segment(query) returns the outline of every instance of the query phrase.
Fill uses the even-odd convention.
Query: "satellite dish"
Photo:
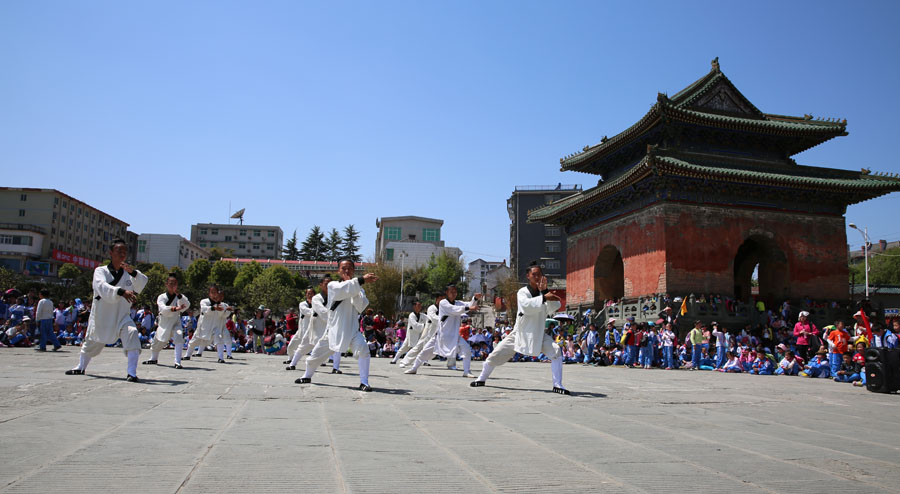
[[[242,226],[243,222],[243,216],[245,212],[245,208],[243,208],[233,214],[230,218],[235,219],[239,219]]]

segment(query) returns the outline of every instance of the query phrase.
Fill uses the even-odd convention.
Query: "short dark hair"
[[[209,285],[209,289],[214,289],[218,292],[220,292],[222,291],[221,287],[217,284],[215,283],[213,283]]]
[[[169,278],[175,278],[177,282],[178,281],[178,277],[175,272],[169,272],[167,276],[167,280]]]
[[[355,267],[356,266],[354,260],[349,258],[344,258],[339,260],[338,265],[339,267],[343,262],[347,262],[351,263],[351,265]]]
[[[533,268],[537,268],[541,269],[542,272],[543,268],[537,261],[533,261],[527,266],[526,271],[526,275],[531,273],[531,272]]]
[[[39,293],[42,297],[49,298],[50,294],[50,290],[47,288],[41,288]]]
[[[114,249],[116,245],[121,244],[126,246],[127,249],[128,245],[127,243],[124,239],[120,238],[114,238],[110,245],[110,250]]]

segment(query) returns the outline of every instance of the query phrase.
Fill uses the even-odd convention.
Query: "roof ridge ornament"
[[[721,72],[720,66],[719,63],[719,57],[715,57],[711,62],[711,70],[718,73]]]

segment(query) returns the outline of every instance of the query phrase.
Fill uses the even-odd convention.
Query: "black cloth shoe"
[[[569,390],[562,388],[557,387],[553,387],[553,392],[556,393],[565,395],[569,395],[571,394]]]
[[[291,360],[286,360],[282,362],[284,363],[282,364],[290,364]]]
[[[372,390],[371,386],[364,384],[361,383],[358,388],[361,391],[368,392],[372,392]]]
[[[176,369],[183,369],[183,366],[180,364],[175,364],[174,367]]]
[[[61,346],[56,346],[58,347],[54,347],[52,351],[56,352],[57,351],[61,349]]]
[[[219,359],[218,358],[217,363],[225,363],[225,360],[221,359]]]
[[[137,376],[127,375],[126,380],[128,382],[136,382],[134,383],[140,382],[139,378]]]
[[[393,360],[389,362],[390,365],[394,365],[395,363]]]
[[[143,365],[157,365],[157,360],[147,360],[142,362]]]
[[[84,370],[74,369],[70,369],[65,372],[65,375],[84,375]]]
[[[40,352],[46,352],[46,349],[36,348],[33,350]]]
[[[343,372],[341,370],[337,369],[332,369],[332,374],[343,374]]]
[[[485,381],[472,381],[470,384],[471,387],[482,387],[486,385]]]
[[[232,359],[234,358],[230,355],[229,355],[225,358],[228,359]]]
[[[182,358],[183,361],[187,361],[191,360],[191,357],[190,356],[186,356]]]
[[[296,370],[296,367],[292,365],[285,367],[285,370],[290,371]]]
[[[302,377],[295,380],[296,385],[297,384],[306,384],[311,383],[311,378],[308,378]]]

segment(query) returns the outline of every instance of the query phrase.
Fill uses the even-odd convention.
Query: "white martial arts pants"
[[[135,326],[129,325],[120,329],[119,336],[123,346],[122,348],[127,358],[127,371],[128,375],[137,376],[137,367],[141,349],[139,333]],[[79,358],[79,363],[74,369],[84,371],[92,358],[100,354],[107,344],[104,343],[85,339],[81,347]]]
[[[476,381],[486,381],[495,368],[509,361],[515,354],[515,344],[517,335],[517,331],[513,331],[495,347],[486,360],[481,373]],[[541,353],[551,358],[551,369],[553,384],[554,387],[562,388],[562,356],[559,345],[553,341],[552,336],[545,334],[542,343]]]
[[[203,353],[202,352],[207,346],[211,344],[211,340],[207,339],[199,339],[195,337],[190,340],[187,347],[186,354],[191,357],[193,349],[199,349],[198,355]]]
[[[305,335],[301,335],[300,331],[297,331],[292,337],[288,345],[286,353],[288,355],[293,355],[302,344],[302,340],[305,340]],[[315,345],[311,345],[310,347],[310,348]]]
[[[447,363],[448,368],[455,366],[455,361],[457,354],[462,354],[463,358],[463,371],[466,375],[470,373],[471,359],[472,354],[470,345],[464,339],[460,338],[457,346],[450,354],[446,356],[448,360]],[[437,341],[437,334],[426,343],[421,352],[417,357],[411,369],[413,372],[434,356],[434,352]]]
[[[421,333],[416,333],[408,332],[400,348],[397,350],[392,362],[396,363],[402,355],[414,348],[418,342],[421,338]]]
[[[224,357],[223,353],[227,352],[229,358],[232,354],[233,339],[231,333],[227,330],[222,330],[222,334],[215,334],[213,338],[213,344],[217,347],[218,357],[221,361]]]
[[[183,330],[163,329],[157,329],[157,334],[152,341],[151,346],[151,360],[157,361],[161,350],[167,346],[170,339],[172,339],[175,346],[175,364],[180,364],[184,345]]]
[[[331,350],[329,346],[329,340],[327,335],[318,341],[306,360],[306,369],[303,376],[305,378],[311,378],[318,366],[328,360],[329,356],[334,356],[334,369],[338,368],[340,361],[339,353]],[[368,346],[362,333],[357,332],[352,338],[349,346],[349,350],[358,360],[360,380],[362,384],[369,385],[368,381],[370,360],[370,354]]]

